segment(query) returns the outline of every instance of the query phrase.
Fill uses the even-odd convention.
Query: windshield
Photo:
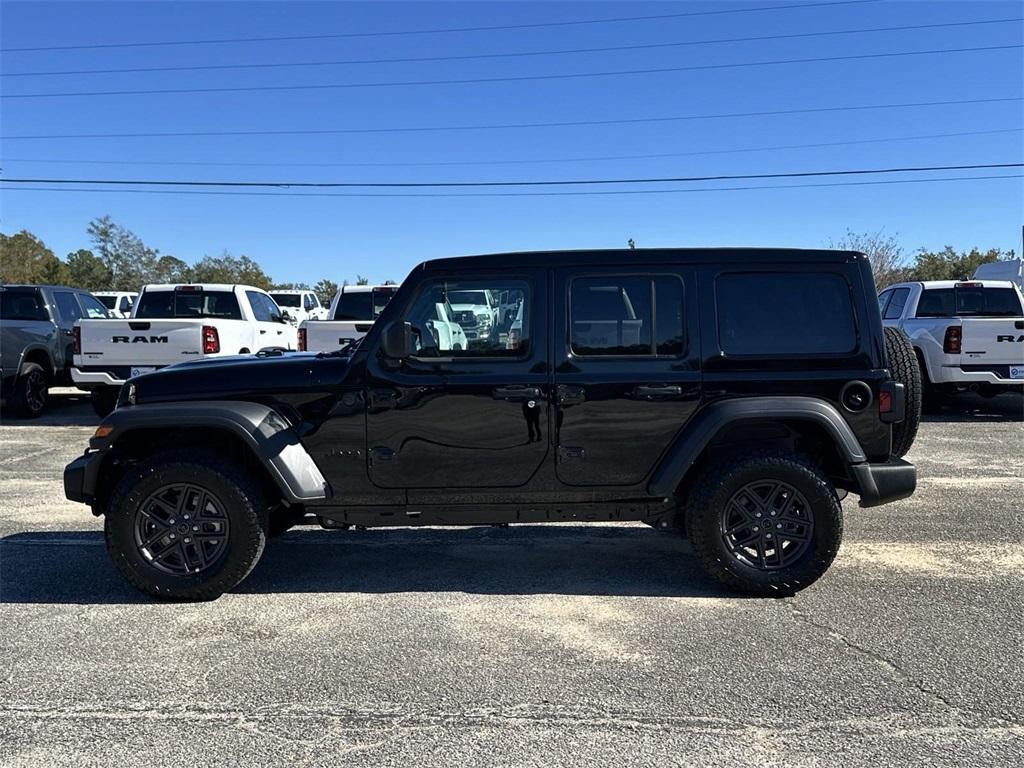
[[[101,302],[108,309],[112,310],[116,308],[117,297],[115,296],[101,295],[103,296],[95,296],[95,298]]]
[[[958,286],[954,288],[926,289],[919,300],[916,317],[982,316],[987,317],[1022,317],[1021,304],[1014,289],[1009,287],[983,287],[979,285]]]
[[[201,318],[242,319],[238,302],[233,292],[227,291],[157,291],[143,293],[139,300],[139,304],[135,314],[136,318],[158,319],[163,318]]]
[[[374,320],[379,316],[395,292],[396,288],[382,288],[369,291],[341,293],[334,316],[333,320],[362,321]]]
[[[450,291],[447,296],[448,300],[451,304],[467,304],[488,306],[486,293],[483,291]]]
[[[301,295],[297,294],[271,293],[271,296],[279,307],[301,308]]]

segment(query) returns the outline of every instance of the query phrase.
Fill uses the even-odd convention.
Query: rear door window
[[[855,349],[857,341],[856,325],[849,284],[840,274],[821,272],[812,273],[723,273],[716,279],[716,303],[720,349],[728,355],[764,356],[849,353]]]
[[[83,313],[73,292],[65,291],[54,291],[54,299],[60,316],[65,323],[70,324],[83,317]]]
[[[580,356],[679,356],[683,350],[683,320],[682,283],[677,277],[668,275],[650,276],[609,275],[598,277],[578,277],[571,282],[569,307],[571,328],[570,348],[573,354]]]

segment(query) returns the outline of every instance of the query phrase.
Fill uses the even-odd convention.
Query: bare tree
[[[838,241],[829,240],[828,246],[834,249],[856,251],[865,254],[871,266],[877,291],[888,285],[901,280],[906,269],[906,261],[902,248],[895,235],[886,235],[882,229],[874,233],[856,233],[848,229],[844,237]]]

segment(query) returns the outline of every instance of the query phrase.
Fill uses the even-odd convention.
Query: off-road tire
[[[685,509],[685,525],[694,553],[709,574],[730,588],[750,595],[783,597],[791,595],[815,582],[830,566],[839,549],[843,528],[842,510],[833,485],[817,466],[805,457],[779,449],[766,448],[732,454],[709,465],[690,492]],[[761,570],[742,561],[731,552],[725,542],[721,521],[726,506],[736,493],[749,484],[764,480],[777,480],[792,486],[806,499],[813,516],[813,528],[808,545],[796,562],[776,570]]]
[[[921,371],[915,351],[905,332],[898,328],[886,327],[884,331],[887,366],[894,379],[904,385],[905,399],[905,415],[903,420],[892,425],[892,438],[891,455],[898,458],[904,456],[910,449],[915,439],[921,420],[923,390]]]
[[[236,465],[210,452],[175,450],[155,455],[127,473],[116,486],[107,505],[105,520],[106,547],[114,564],[128,582],[147,595],[166,600],[197,601],[211,600],[234,588],[253,570],[263,551],[267,535],[267,506],[262,492]],[[151,495],[163,487],[177,483],[192,484],[212,493],[223,505],[228,521],[228,538],[223,556],[207,570],[194,574],[172,574],[163,572],[149,563],[140,551],[135,539],[135,515],[140,505]]]
[[[13,412],[18,415],[25,418],[36,418],[44,412],[48,401],[49,377],[45,369],[37,363],[28,362],[23,364],[14,385],[14,390],[10,398],[10,405]]]
[[[93,389],[90,393],[90,400],[93,410],[99,417],[104,418],[115,410],[120,392],[119,388],[106,386],[97,389]]]

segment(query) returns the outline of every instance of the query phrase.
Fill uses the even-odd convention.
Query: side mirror
[[[286,310],[282,310],[279,316],[279,322],[290,322],[294,319],[292,315]]]
[[[412,351],[412,329],[409,323],[395,321],[385,326],[382,331],[380,348],[384,356],[391,359],[400,360],[408,357]]]

